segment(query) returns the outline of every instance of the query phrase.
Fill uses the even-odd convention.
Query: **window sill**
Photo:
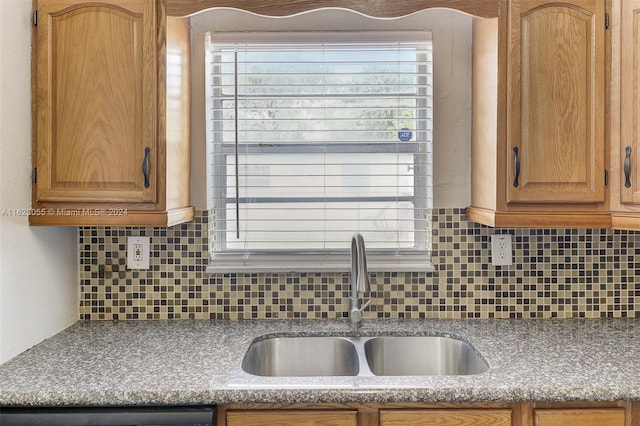
[[[205,272],[214,274],[229,273],[299,273],[306,272],[318,273],[322,272],[333,273],[347,273],[351,271],[350,253],[328,255],[319,253],[317,254],[283,254],[279,255],[253,254],[249,257],[241,255],[215,255],[211,260]],[[367,264],[369,272],[436,272],[435,268],[431,262],[427,253],[413,253],[400,255],[386,254],[367,254]]]

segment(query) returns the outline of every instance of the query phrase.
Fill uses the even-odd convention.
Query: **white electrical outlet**
[[[150,237],[128,237],[127,264],[127,269],[136,269],[145,270],[149,269],[150,245]]]
[[[497,266],[505,266],[512,265],[513,261],[512,248],[512,239],[510,234],[501,234],[497,235],[491,235],[491,243],[492,265]]]

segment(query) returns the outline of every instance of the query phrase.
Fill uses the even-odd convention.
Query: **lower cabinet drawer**
[[[585,426],[625,426],[625,416],[626,410],[623,408],[595,408],[591,409],[534,409],[534,426],[572,426],[576,425]]]
[[[380,426],[431,426],[435,425],[442,426],[511,426],[512,411],[508,409],[438,409],[431,410],[380,410]]]
[[[340,410],[336,411],[322,410],[249,410],[245,411],[226,411],[226,425],[229,426],[358,426],[358,415],[357,411],[344,411]]]

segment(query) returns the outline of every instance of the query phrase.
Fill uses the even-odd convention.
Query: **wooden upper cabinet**
[[[569,4],[535,0],[512,1],[510,13],[511,24],[509,45],[508,124],[509,179],[507,203],[601,203],[605,201],[604,155],[605,151],[604,121],[605,103],[604,85],[605,81],[605,2],[601,0],[573,0]]]
[[[166,18],[162,3],[155,0],[103,0],[99,2],[81,2],[70,0],[34,0],[34,10],[37,15],[34,31],[33,87],[34,125],[33,156],[34,178],[32,207],[39,213],[29,217],[31,225],[104,225],[165,226],[193,219],[194,210],[189,205],[190,164],[189,67],[190,44],[188,19]]]
[[[625,204],[640,204],[640,167],[638,161],[640,161],[640,110],[640,74],[637,69],[640,65],[640,0],[625,0],[619,2],[621,10],[620,35],[620,85],[622,89],[620,93],[621,109],[620,144],[621,154],[618,160],[621,164],[621,202]]]
[[[156,97],[155,18],[154,2],[130,1],[90,4],[40,1],[38,5],[37,46],[37,170],[36,201],[129,202],[155,202],[157,198],[157,161],[155,101]],[[149,174],[146,187],[142,169],[146,149]]]
[[[574,227],[607,228],[612,225],[605,179],[606,143],[605,132],[607,99],[605,95],[606,63],[605,0],[572,0],[560,2],[545,0],[509,0],[500,3],[503,17],[496,23],[478,18],[474,20],[473,70],[472,199],[466,215],[469,220],[491,226],[504,227]]]
[[[612,4],[611,19],[612,42],[611,57],[611,79],[610,83],[611,103],[611,196],[612,226],[617,229],[640,230],[640,121],[638,117],[640,113],[640,74],[637,69],[640,65],[640,0],[613,0]]]

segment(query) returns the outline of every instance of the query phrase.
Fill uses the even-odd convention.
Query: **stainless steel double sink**
[[[248,348],[242,363],[243,370],[248,373],[261,376],[294,377],[323,376],[417,376],[440,375],[469,375],[483,373],[489,369],[489,365],[478,351],[469,344],[459,339],[445,336],[387,336],[366,337],[322,336],[280,336],[256,339]]]

